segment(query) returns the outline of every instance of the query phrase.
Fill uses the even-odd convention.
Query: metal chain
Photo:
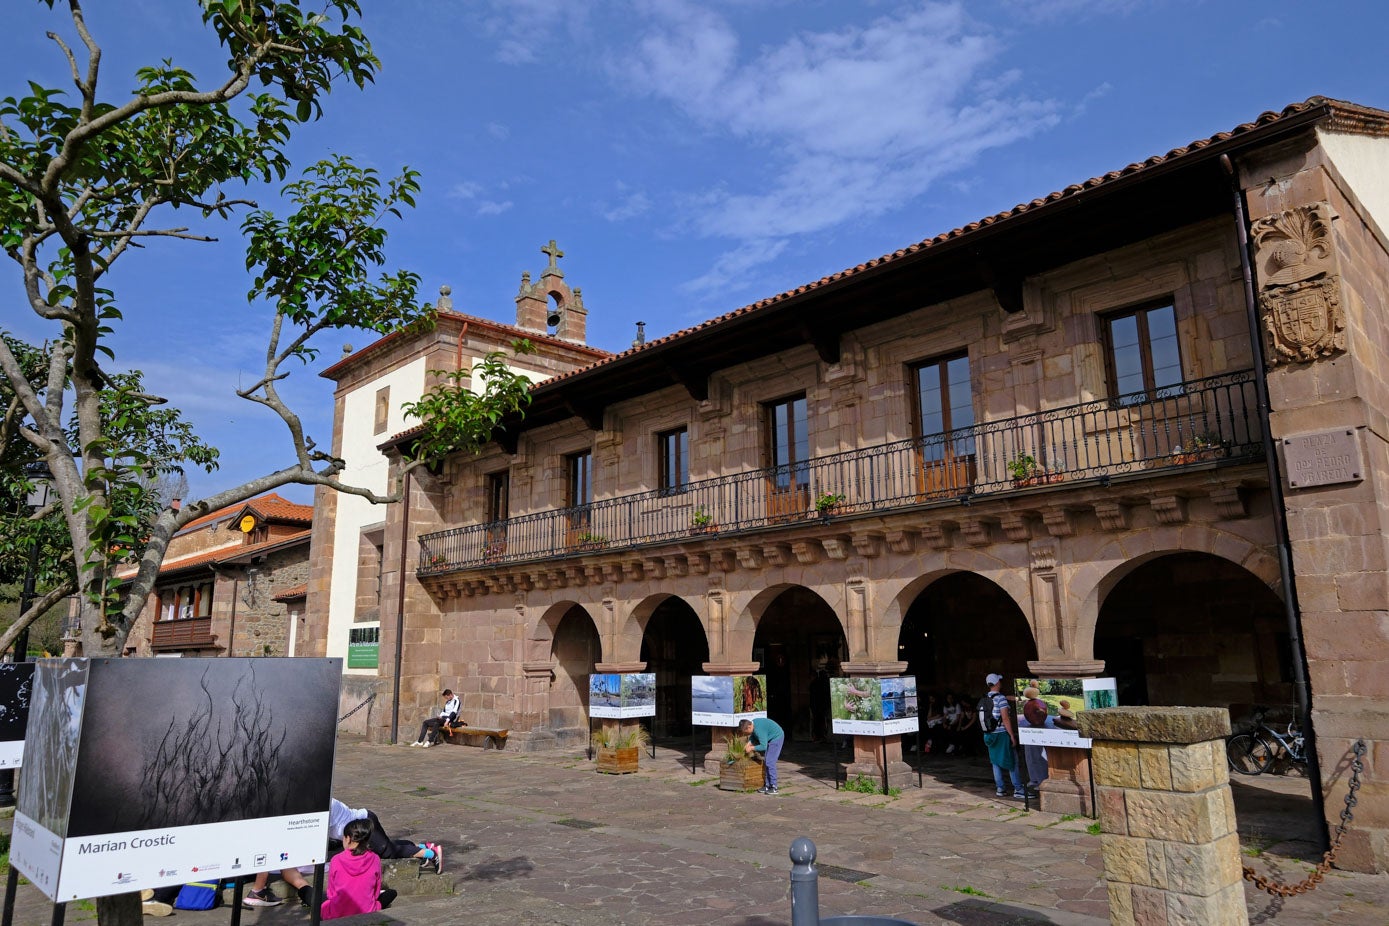
[[[374,700],[376,696],[375,691],[362,702],[346,714],[338,718],[337,724],[340,724]]]
[[[1329,849],[1325,852],[1321,861],[1305,880],[1291,885],[1258,874],[1249,866],[1242,866],[1244,879],[1271,895],[1284,898],[1312,891],[1321,883],[1333,864],[1349,825],[1353,822],[1353,809],[1357,804],[1358,800],[1356,795],[1361,786],[1360,778],[1363,771],[1363,757],[1368,749],[1363,738],[1357,740],[1352,748],[1351,776],[1343,810]]]

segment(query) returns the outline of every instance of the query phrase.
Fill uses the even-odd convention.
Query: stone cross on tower
[[[541,248],[542,253],[547,254],[549,259],[548,265],[546,269],[546,274],[562,275],[557,265],[557,259],[564,257],[564,252],[558,248],[555,240],[551,239],[546,246]]]

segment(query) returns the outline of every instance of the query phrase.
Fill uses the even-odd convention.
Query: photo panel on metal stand
[[[325,862],[341,659],[191,658],[175,660],[129,659],[53,659],[37,662],[32,689],[25,773],[21,777],[11,849],[11,862],[53,901],[63,902]]]

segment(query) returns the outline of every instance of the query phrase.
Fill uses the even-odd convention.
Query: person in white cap
[[[990,691],[980,700],[978,708],[980,726],[993,770],[997,797],[1004,797],[1007,793],[1007,778],[1011,778],[1013,798],[1022,800],[1026,798],[1023,781],[1019,770],[1015,748],[1017,743],[1017,724],[1007,697],[1002,691],[1003,676],[996,673],[990,673],[986,678]]]

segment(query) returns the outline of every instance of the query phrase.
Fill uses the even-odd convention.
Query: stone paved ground
[[[986,768],[975,761],[931,756],[925,786],[893,798],[834,790],[828,753],[793,754],[783,762],[783,794],[773,797],[719,791],[708,775],[690,775],[687,755],[662,748],[633,776],[601,776],[580,756],[532,756],[459,747],[419,750],[343,741],[338,752],[334,793],[351,804],[375,809],[392,833],[444,843],[447,868],[442,878],[399,872],[389,879],[403,894],[390,911],[342,920],[346,924],[474,924],[478,926],[786,926],[790,923],[788,847],[800,835],[816,841],[820,863],[863,873],[857,883],[820,876],[820,915],[865,914],[899,917],[922,926],[1096,926],[1108,922],[1098,838],[1086,832],[1087,820],[1068,820],[995,799]],[[1389,923],[1389,878],[1335,872],[1316,893],[1280,902],[1249,892],[1252,921],[1296,926]],[[1258,802],[1241,781],[1242,802],[1251,803],[1248,853],[1261,853],[1252,863],[1296,877],[1306,870],[1307,845],[1275,824],[1278,803],[1301,789],[1299,782],[1273,781]],[[20,888],[16,924],[36,926],[50,922],[50,907],[27,885]],[[305,923],[306,912],[288,905],[244,913],[247,924]],[[180,914],[166,922],[197,926],[228,922],[229,910]],[[93,922],[91,904],[71,905],[68,923]]]

